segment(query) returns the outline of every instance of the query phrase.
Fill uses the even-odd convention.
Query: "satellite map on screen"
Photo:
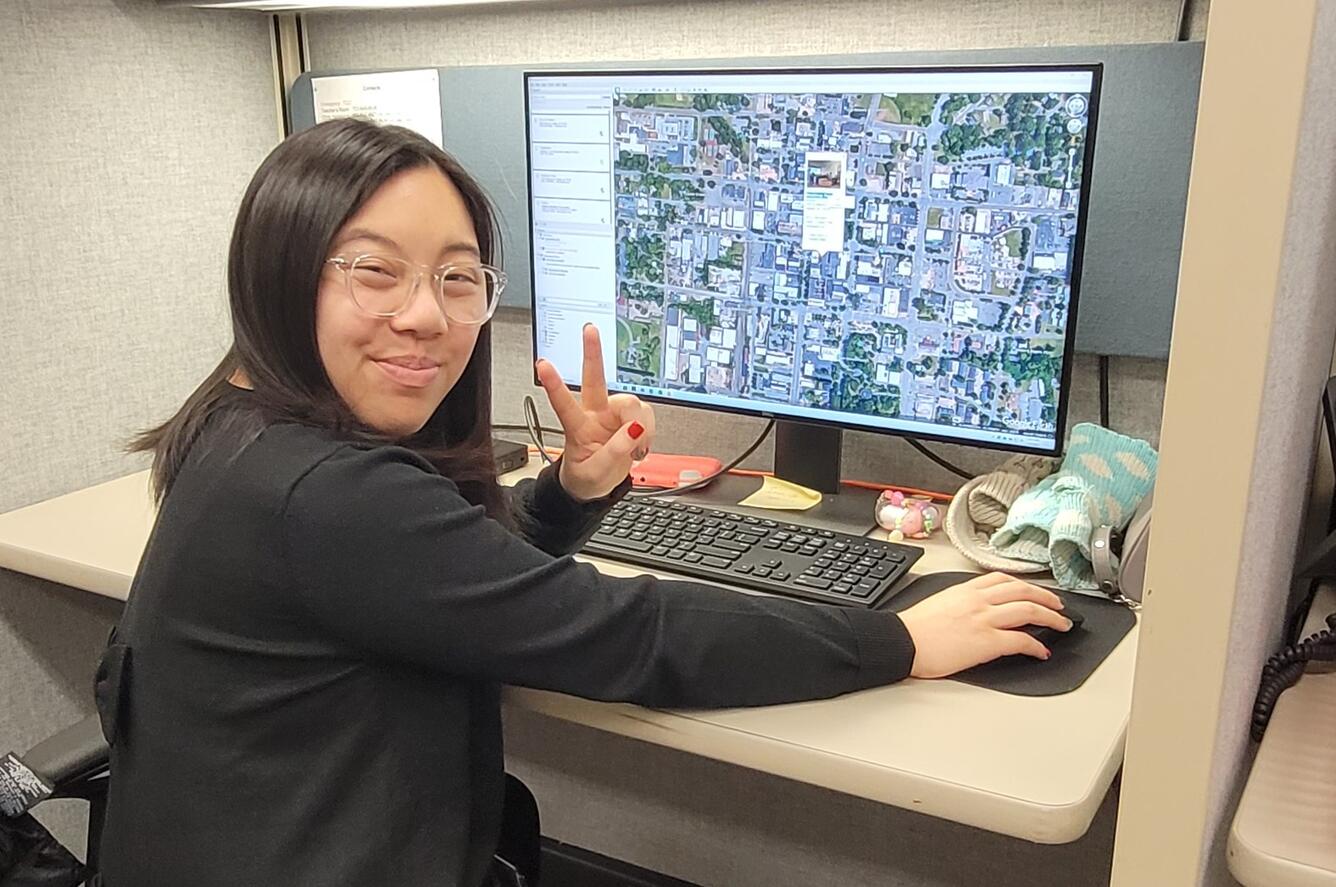
[[[617,92],[613,109],[617,252],[617,375],[622,387],[688,391],[1041,437],[1054,436],[1067,324],[1089,101],[1086,93],[745,94],[664,92]]]

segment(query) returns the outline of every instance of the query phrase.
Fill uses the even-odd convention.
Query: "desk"
[[[759,708],[710,711],[666,711],[588,701],[549,692],[510,688],[505,695],[507,704],[606,731],[1035,842],[1055,844],[1076,840],[1085,832],[1121,764],[1130,709],[1137,631],[1135,627],[1079,690],[1058,697],[1022,698],[950,681],[909,681],[828,700]],[[123,600],[152,526],[153,514],[146,471],[0,515],[0,566]],[[928,541],[915,573],[972,568],[943,538]],[[590,559],[611,576],[640,572],[624,565]],[[533,465],[504,479],[512,481],[538,468]]]

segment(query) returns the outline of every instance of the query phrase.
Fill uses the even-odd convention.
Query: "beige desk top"
[[[1081,688],[1067,695],[1043,698],[1018,697],[950,681],[911,681],[823,701],[761,708],[712,711],[658,711],[630,705],[598,703],[552,693],[514,688],[507,690],[507,703],[603,730],[1040,843],[1065,843],[1083,835],[1121,763],[1130,708],[1137,632],[1135,628]],[[125,599],[154,518],[144,472],[0,515],[0,566],[118,599]],[[915,573],[971,568],[944,539],[929,541]],[[637,572],[624,565],[595,560],[599,569],[616,576]]]

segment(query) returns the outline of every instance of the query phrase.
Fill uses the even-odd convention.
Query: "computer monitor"
[[[1009,65],[933,68],[530,72],[525,76],[535,354],[553,361],[569,384],[580,382],[582,326],[594,322],[603,336],[609,385],[654,401],[781,419],[776,458],[779,472],[827,490],[838,480],[839,429],[848,428],[1042,454],[1059,453],[1067,405],[1101,70],[1099,65]]]

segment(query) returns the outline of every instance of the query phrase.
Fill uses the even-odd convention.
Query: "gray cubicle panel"
[[[905,65],[1019,63],[1102,63],[1105,67],[1089,209],[1082,286],[1079,294],[1077,348],[1086,352],[1163,358],[1168,354],[1203,51],[1201,42],[1080,47],[1043,47],[969,51],[885,53],[768,58],[665,60],[608,64],[461,67],[439,68],[444,145],[486,188],[500,212],[505,251],[504,264],[511,282],[503,304],[527,307],[530,303],[528,188],[526,165],[523,75],[526,70],[710,68],[742,69],[803,66],[868,67]],[[360,72],[338,70],[302,74],[292,88],[289,106],[294,131],[315,124],[311,77]]]

